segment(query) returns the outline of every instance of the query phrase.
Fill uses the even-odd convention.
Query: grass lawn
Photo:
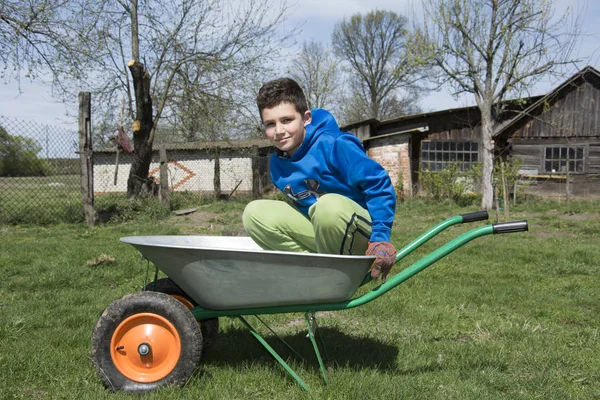
[[[16,224],[21,223],[50,224],[61,221],[75,223],[83,221],[81,193],[81,176],[75,175],[56,175],[41,177],[0,177],[0,223]]]
[[[306,362],[292,361],[292,365],[313,391],[306,394],[235,320],[222,317],[218,341],[204,357],[200,368],[184,388],[167,388],[142,396],[149,399],[326,399],[414,399],[418,398],[459,399],[596,399],[600,397],[600,212],[598,203],[573,203],[567,208],[562,204],[544,202],[514,209],[510,219],[529,219],[531,232],[480,237],[375,301],[348,311],[319,313],[318,320],[329,358],[330,385],[324,387],[304,329],[302,314],[264,316],[265,322],[308,357]],[[124,393],[112,394],[104,389],[91,364],[89,350],[91,331],[98,317],[112,301],[143,287],[146,267],[135,248],[118,242],[121,236],[190,233],[215,235],[240,228],[243,204],[234,202],[201,206],[204,219],[194,215],[155,222],[138,221],[92,228],[79,224],[40,227],[22,226],[0,227],[0,399],[61,399],[132,398]],[[399,204],[392,240],[398,248],[446,217],[477,210],[448,204],[438,205],[412,201]],[[452,227],[395,267],[395,273],[460,233],[483,223]],[[286,357],[290,353],[262,328],[266,338]],[[103,254],[113,257],[116,261],[87,265]]]

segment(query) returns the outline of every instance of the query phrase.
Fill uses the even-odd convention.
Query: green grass
[[[42,225],[60,222],[75,223],[83,221],[81,193],[81,179],[79,175],[54,175],[41,177],[0,177],[0,223],[15,224],[28,224],[32,223]]]
[[[302,314],[272,315],[264,318],[276,331],[308,357],[306,363],[290,361],[313,391],[307,395],[236,321],[223,317],[218,341],[204,359],[197,373],[184,388],[168,388],[141,397],[151,399],[196,398],[221,399],[383,399],[437,398],[442,399],[594,399],[600,397],[600,298],[600,216],[598,203],[559,204],[547,202],[516,207],[510,219],[529,219],[531,232],[483,237],[465,246],[372,303],[348,311],[317,314],[329,358],[330,386],[322,385],[317,363],[305,338]],[[139,220],[90,228],[80,224],[39,227],[0,227],[0,395],[0,399],[63,399],[132,398],[124,393],[111,394],[104,389],[94,371],[88,355],[92,328],[105,307],[117,298],[140,289],[145,281],[145,265],[134,248],[117,241],[121,236],[171,234],[179,233],[183,227],[170,221],[158,222]],[[399,204],[392,241],[400,247],[437,222],[457,214],[475,211],[474,207],[460,208],[450,203],[436,204],[416,200]],[[227,222],[228,228],[240,228],[241,202],[205,204],[205,209],[219,214],[214,223]],[[470,227],[463,224],[443,233],[396,267],[395,273]],[[104,254],[114,257],[116,262],[90,266],[86,262]],[[290,353],[262,328],[266,338],[287,357]]]

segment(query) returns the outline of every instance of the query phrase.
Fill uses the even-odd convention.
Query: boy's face
[[[261,117],[264,125],[266,135],[276,148],[291,155],[299,148],[303,141],[305,136],[305,129],[306,125],[310,124],[312,116],[310,111],[306,111],[303,116],[298,112],[293,104],[285,102],[271,108],[267,108],[263,109]]]

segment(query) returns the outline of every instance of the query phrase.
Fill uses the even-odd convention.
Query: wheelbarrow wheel
[[[94,366],[104,385],[113,391],[144,392],[168,385],[183,386],[192,375],[200,361],[202,354],[202,334],[196,321],[188,310],[178,301],[166,294],[151,292],[141,292],[125,296],[109,305],[98,320],[93,330],[91,341],[91,358]]]
[[[170,278],[162,278],[146,285],[144,290],[149,291],[153,291],[167,294],[179,301],[189,309],[196,307],[197,303],[192,299],[177,285]],[[201,329],[203,340],[203,350],[204,354],[209,350],[216,341],[218,333],[219,325],[218,318],[207,319],[199,320],[198,323]]]

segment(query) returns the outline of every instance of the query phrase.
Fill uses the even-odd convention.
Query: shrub
[[[419,178],[425,192],[429,194],[434,200],[450,199],[456,202],[471,186],[471,182],[464,175],[461,171],[458,163],[451,163],[446,167],[438,171],[420,171]]]

